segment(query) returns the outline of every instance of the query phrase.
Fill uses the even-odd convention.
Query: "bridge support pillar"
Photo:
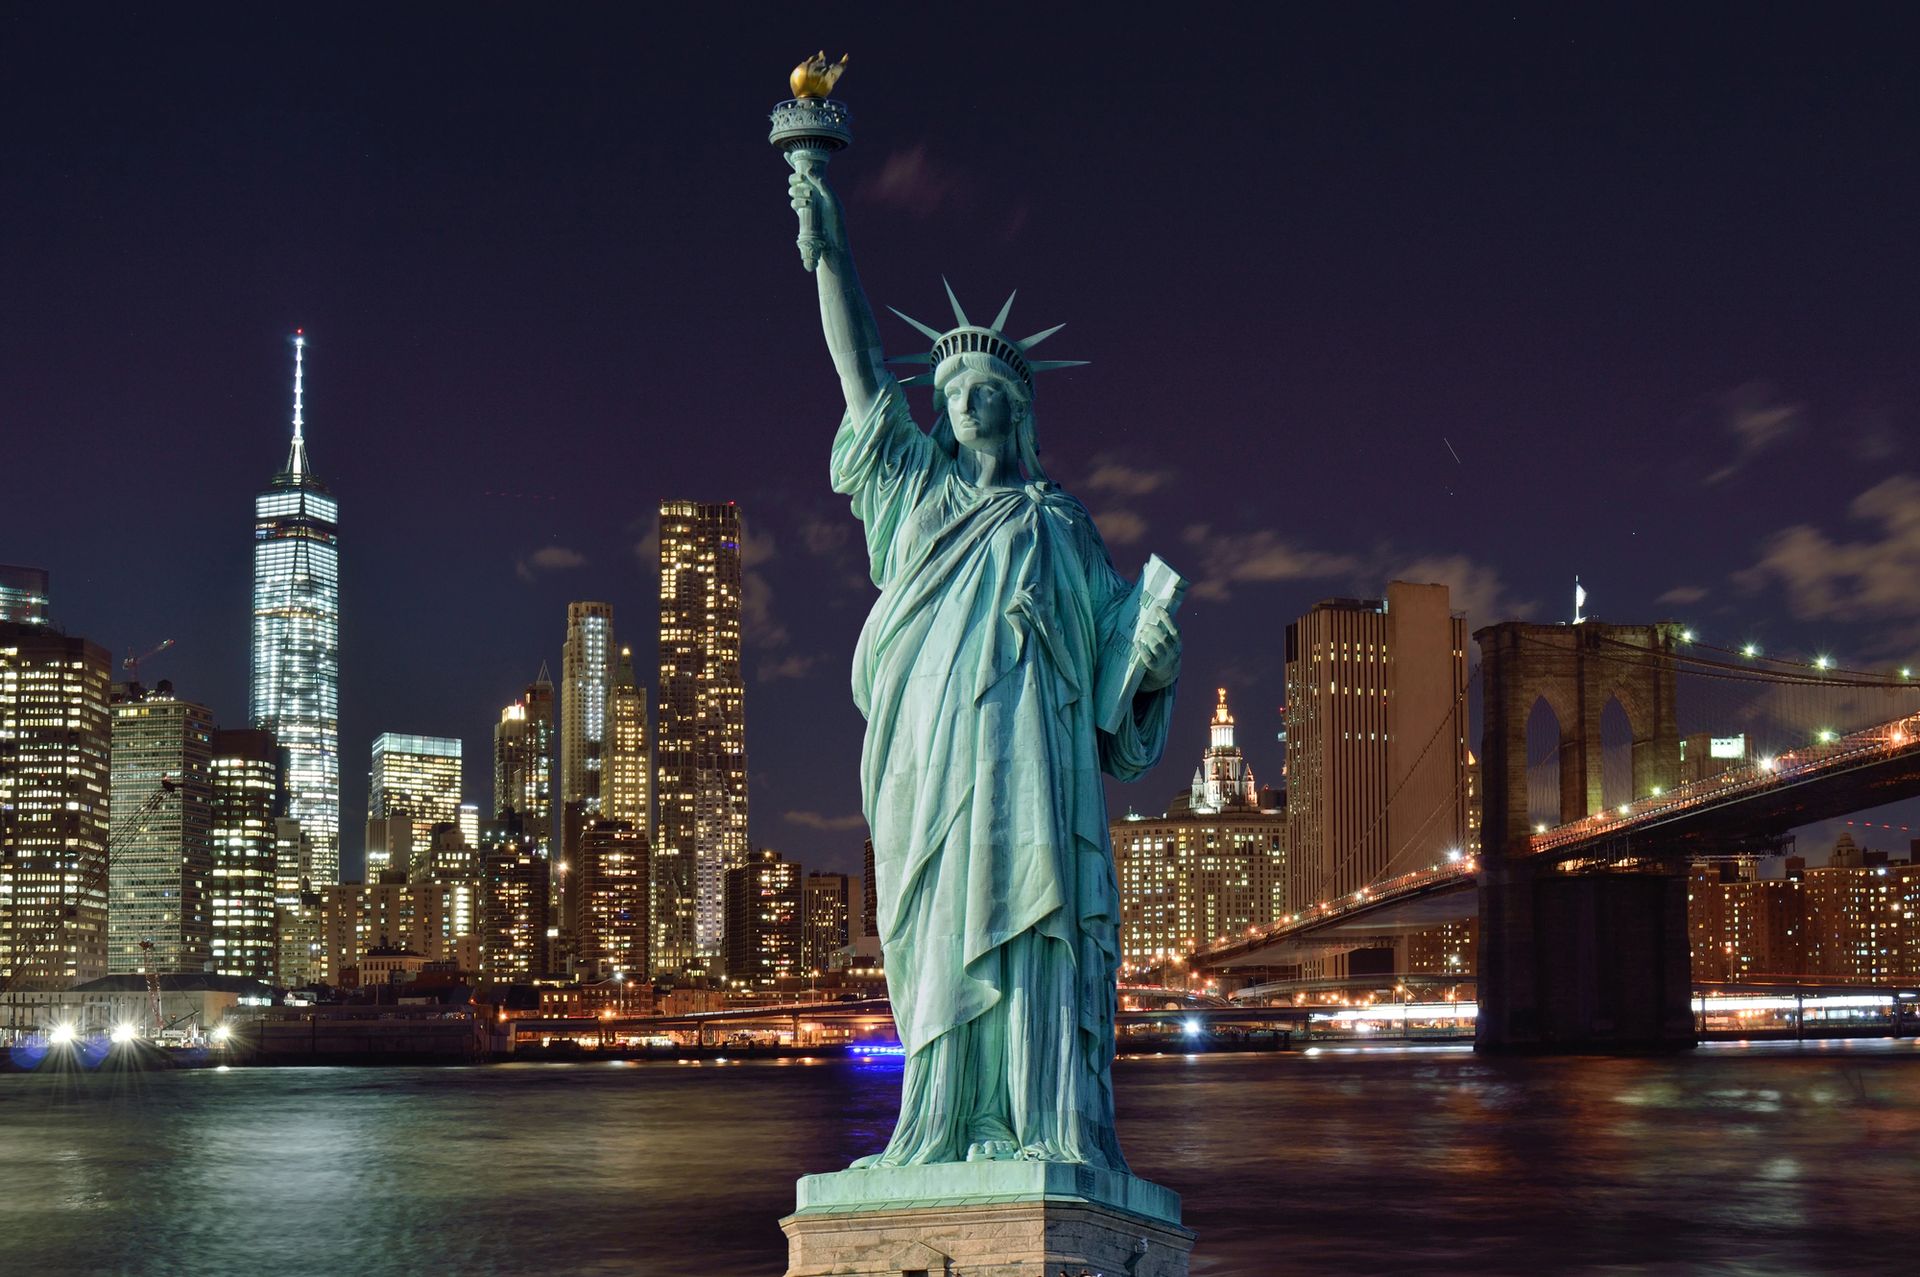
[[[1477,1050],[1546,1053],[1639,1052],[1684,1049],[1696,1045],[1685,878],[1681,873],[1556,873],[1544,866],[1510,861],[1485,865],[1480,886],[1480,965]]]

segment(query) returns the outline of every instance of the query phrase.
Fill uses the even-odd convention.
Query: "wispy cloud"
[[[789,640],[789,632],[774,614],[772,587],[764,574],[757,571],[744,571],[742,577],[742,641],[747,647],[765,649],[784,647]]]
[[[1336,577],[1351,574],[1362,565],[1353,555],[1326,553],[1302,547],[1269,530],[1235,533],[1217,533],[1207,524],[1195,524],[1184,530],[1183,540],[1200,552],[1193,574],[1193,597],[1221,602],[1231,597],[1233,587],[1241,584]]]
[[[860,185],[857,191],[858,196],[923,217],[930,216],[963,191],[960,176],[930,157],[926,145],[922,143],[906,149],[893,152],[881,164],[876,174]]]
[[[1920,477],[1899,473],[1868,488],[1849,504],[1849,517],[1874,529],[1867,539],[1841,543],[1808,523],[1790,527],[1767,540],[1761,559],[1735,575],[1736,584],[1756,590],[1775,583],[1783,589],[1794,615],[1805,620],[1834,619],[1879,622],[1887,626],[1880,638],[1891,647],[1920,643],[1920,526]]]
[[[1800,426],[1804,405],[1783,402],[1769,383],[1754,381],[1739,386],[1721,398],[1723,428],[1734,440],[1735,452],[1728,462],[1707,476],[1705,484],[1714,485],[1731,478],[1757,457],[1792,434]]]
[[[823,831],[837,832],[864,829],[867,823],[864,816],[857,813],[849,815],[829,816],[810,810],[789,810],[784,813],[784,819],[792,824]]]
[[[756,673],[757,680],[763,683],[802,678],[809,674],[822,658],[816,654],[812,655],[792,653],[775,660],[763,661],[758,665]]]
[[[1388,580],[1443,584],[1449,588],[1450,608],[1466,613],[1468,633],[1478,626],[1508,620],[1529,619],[1538,608],[1534,601],[1514,597],[1509,594],[1497,570],[1490,565],[1475,562],[1462,554],[1419,558],[1379,575]]]
[[[572,549],[555,544],[550,544],[527,554],[518,557],[515,562],[515,574],[521,581],[529,583],[536,581],[541,574],[580,567],[588,561],[584,555]]]
[[[1096,459],[1093,469],[1081,483],[1084,492],[1116,498],[1131,498],[1146,495],[1168,484],[1175,476],[1175,472],[1168,469],[1155,469],[1132,466],[1108,455]]]
[[[1114,509],[1094,515],[1094,521],[1105,543],[1112,546],[1129,546],[1144,541],[1147,531],[1147,525],[1144,519],[1134,512],[1123,509]]]
[[[1655,598],[1657,603],[1687,606],[1695,604],[1709,596],[1709,590],[1703,587],[1691,585],[1679,585],[1668,590]]]

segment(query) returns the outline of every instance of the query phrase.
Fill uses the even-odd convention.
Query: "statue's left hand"
[[[1170,616],[1163,610],[1155,609],[1142,619],[1134,640],[1135,652],[1145,668],[1140,687],[1140,691],[1158,691],[1172,685],[1179,678],[1181,655],[1181,640]]]

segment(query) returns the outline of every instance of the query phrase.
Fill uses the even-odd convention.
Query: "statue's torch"
[[[771,111],[769,141],[782,150],[789,165],[798,173],[811,178],[826,167],[831,154],[851,144],[850,113],[845,105],[827,97],[847,65],[846,55],[836,64],[829,64],[823,51],[796,67],[789,80],[795,98],[780,103]],[[805,270],[814,271],[826,246],[818,232],[816,211],[810,204],[799,208],[799,233],[797,242]]]

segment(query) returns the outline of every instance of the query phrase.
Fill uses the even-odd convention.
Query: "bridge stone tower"
[[[1478,1045],[1483,1050],[1566,1052],[1662,1049],[1694,1044],[1685,880],[1677,862],[1664,862],[1656,846],[1635,845],[1633,870],[1573,871],[1531,859],[1526,727],[1535,703],[1543,698],[1559,720],[1560,796],[1558,824],[1584,818],[1602,809],[1602,713],[1609,700],[1618,700],[1632,728],[1633,797],[1679,780],[1679,742],[1675,709],[1677,627],[1670,625],[1541,625],[1510,621],[1478,631],[1485,711],[1481,758],[1483,798]]]

